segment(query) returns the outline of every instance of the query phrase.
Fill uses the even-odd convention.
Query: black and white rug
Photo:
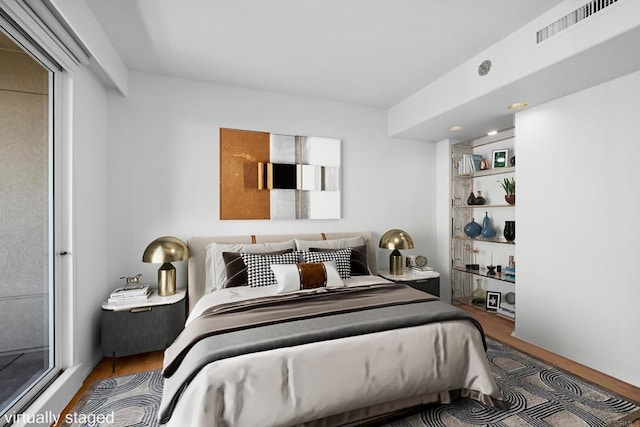
[[[386,425],[391,427],[456,426],[494,426],[498,427],[517,426],[605,426],[609,425],[630,426],[633,420],[640,420],[640,408],[634,404],[621,399],[602,389],[526,355],[508,346],[488,340],[487,360],[503,396],[511,405],[509,410],[496,409],[488,407],[472,399],[462,399],[451,404],[430,406],[416,414],[399,419]]]
[[[462,426],[473,426],[484,425],[500,427],[515,426],[631,426],[634,420],[640,420],[640,408],[634,404],[619,398],[604,390],[525,355],[512,348],[490,340],[487,355],[490,367],[505,399],[511,403],[511,408],[507,410],[489,408],[471,399],[463,399],[447,405],[432,405],[412,414],[388,422],[387,427]],[[162,392],[162,378],[159,371],[151,371],[128,376],[103,380],[76,406],[83,409],[71,412],[72,422],[65,424],[74,427],[97,426],[157,426],[156,418]]]
[[[126,376],[109,378],[98,382],[88,389],[84,396],[64,419],[60,426],[71,427],[91,427],[104,426],[114,427],[137,426],[141,427],[158,426],[157,416],[163,389],[163,380],[160,369]]]

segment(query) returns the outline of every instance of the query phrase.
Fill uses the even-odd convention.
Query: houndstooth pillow
[[[306,262],[318,262],[335,261],[338,273],[342,279],[347,279],[351,277],[351,248],[347,248],[328,252],[309,252],[305,251],[301,252],[302,259]]]
[[[277,282],[276,278],[270,267],[271,264],[296,264],[299,260],[299,252],[291,252],[287,253],[270,255],[262,255],[245,253],[241,253],[242,258],[247,267],[248,286],[252,287],[258,287],[276,284]]]

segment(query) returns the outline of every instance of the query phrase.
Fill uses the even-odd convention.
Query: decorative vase
[[[476,198],[473,192],[474,191],[472,191],[469,196],[467,200],[467,204],[470,205],[474,205],[475,200]]]
[[[464,229],[464,233],[471,238],[473,238],[477,237],[481,234],[482,228],[473,218],[472,221],[466,225],[465,225]]]
[[[515,203],[516,198],[515,194],[508,194],[504,196],[506,201],[509,205],[514,205]]]
[[[482,205],[486,204],[486,199],[481,195],[482,191],[479,190],[478,192],[478,196],[474,199],[473,205]]]
[[[515,240],[515,221],[505,221],[505,225],[503,234],[506,240],[511,242]]]
[[[487,239],[495,237],[496,234],[495,229],[492,225],[491,222],[490,218],[488,216],[488,212],[485,212],[485,216],[483,220],[483,224],[481,230],[481,234],[483,238]]]
[[[471,295],[471,300],[472,304],[477,305],[484,306],[486,302],[486,292],[483,288],[482,285],[482,281],[481,277],[476,279],[477,284],[476,288],[474,290]]]

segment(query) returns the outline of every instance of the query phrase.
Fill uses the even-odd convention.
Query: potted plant
[[[505,192],[505,199],[509,205],[515,205],[515,180],[514,176],[509,178],[504,178],[503,181],[498,181],[501,185]]]

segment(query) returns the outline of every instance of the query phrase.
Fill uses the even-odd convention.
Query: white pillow
[[[341,249],[364,245],[365,243],[363,236],[359,235],[354,237],[325,240],[305,240],[295,239],[296,250],[307,251],[311,248],[332,249]]]
[[[297,264],[272,264],[271,268],[276,278],[277,294],[287,293],[297,291],[301,289],[301,280]],[[326,288],[332,288],[343,287],[345,286],[337,271],[335,261],[322,262],[324,263],[327,276]]]
[[[295,249],[295,240],[271,243],[260,243],[252,244],[232,243],[230,244],[213,242],[205,247],[205,293],[209,293],[223,288],[226,281],[226,271],[222,252],[260,253],[278,251],[290,249]]]

